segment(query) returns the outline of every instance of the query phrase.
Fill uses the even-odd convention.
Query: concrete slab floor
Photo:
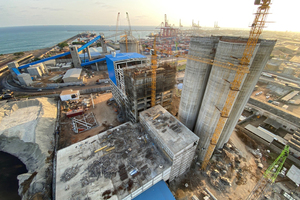
[[[56,200],[75,199],[77,198],[104,199],[111,196],[110,200],[121,199],[125,197],[134,190],[140,187],[171,166],[171,162],[154,144],[149,135],[145,133],[142,127],[138,124],[133,124],[128,122],[126,123],[77,143],[58,151],[57,158],[56,189]],[[133,170],[139,171],[135,174]]]

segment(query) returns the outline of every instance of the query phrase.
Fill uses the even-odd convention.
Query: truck
[[[2,93],[4,94],[0,95],[0,99],[9,99],[13,97],[14,92],[8,89],[2,89]]]

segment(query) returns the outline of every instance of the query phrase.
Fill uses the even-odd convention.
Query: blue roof
[[[179,83],[177,86],[178,89],[182,89],[183,87],[183,83]]]
[[[170,200],[175,200],[174,196],[173,195],[166,184],[163,180],[161,180],[153,186],[148,189],[139,195],[135,198],[133,200]]]
[[[16,75],[20,75],[21,74],[17,68],[12,68],[12,69]]]
[[[111,54],[106,56],[106,58],[114,62],[116,61],[125,60],[133,58],[146,58],[146,57],[140,54],[136,53],[117,53],[115,57],[114,58]]]

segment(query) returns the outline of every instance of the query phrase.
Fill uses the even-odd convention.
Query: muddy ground
[[[100,133],[112,127],[118,126],[120,124],[117,120],[117,115],[116,108],[111,105],[109,106],[106,102],[112,97],[112,93],[104,93],[99,95],[94,99],[94,103],[95,107],[93,108],[91,103],[91,107],[84,113],[87,114],[92,111],[98,123],[98,126],[86,131],[80,133],[76,133],[72,130],[72,126],[71,119],[66,117],[63,110],[61,114],[60,126],[61,128],[59,142],[59,149],[61,149],[75,143]],[[82,95],[82,98],[87,98],[91,97],[88,95]]]

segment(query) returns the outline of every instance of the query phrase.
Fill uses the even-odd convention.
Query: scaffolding
[[[152,71],[150,67],[145,67],[143,68],[138,68],[124,69],[125,91],[127,98],[130,103],[128,106],[128,115],[130,115],[130,118],[133,118],[135,122],[137,121],[139,112],[143,111],[151,107],[151,97]],[[176,67],[171,65],[164,63],[157,68],[156,73],[156,84],[155,105],[160,105],[167,109],[171,108],[172,97],[173,97],[176,73]]]

